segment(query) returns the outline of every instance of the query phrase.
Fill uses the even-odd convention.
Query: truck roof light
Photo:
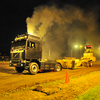
[[[86,45],[87,48],[91,48],[91,45]]]

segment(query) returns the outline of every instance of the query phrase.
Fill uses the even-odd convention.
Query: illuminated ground
[[[87,68],[83,67],[84,68],[78,68],[74,70],[63,69],[61,72],[49,72],[39,73],[35,75],[31,75],[26,71],[25,71],[21,74],[16,73],[16,72],[13,67],[9,67],[8,63],[0,63],[0,96],[0,100],[34,100],[63,100],[65,99],[70,100],[80,94],[85,92],[95,86],[99,84],[100,84],[100,76],[99,72],[93,73],[95,71],[100,71],[100,64],[95,64],[91,67]],[[65,84],[66,71],[68,71],[68,74],[70,79],[69,83]],[[93,74],[88,74],[91,73]]]

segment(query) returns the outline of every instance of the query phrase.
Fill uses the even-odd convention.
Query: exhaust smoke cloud
[[[58,57],[70,56],[71,54],[71,50],[75,51],[74,50],[74,45],[81,45],[85,46],[86,44],[95,45],[94,41],[97,42],[99,42],[98,36],[96,36],[97,28],[98,27],[96,21],[97,23],[97,20],[96,13],[95,13],[92,11],[86,11],[83,9],[81,9],[78,7],[70,5],[66,5],[62,8],[59,8],[55,6],[40,6],[35,8],[33,14],[31,18],[29,16],[26,20],[27,26],[27,30],[28,34],[32,34],[35,35],[40,36],[43,41],[43,59],[47,58],[54,59]],[[73,55],[74,57],[74,53],[73,51]]]

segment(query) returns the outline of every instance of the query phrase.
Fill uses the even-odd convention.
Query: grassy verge
[[[65,78],[64,80],[54,81],[55,82],[41,84],[39,85],[45,87],[51,85],[59,83],[64,83],[65,82]],[[69,80],[75,79],[81,77],[91,74],[97,73],[100,72],[100,71],[96,71],[83,75],[75,77],[69,78]]]
[[[96,86],[91,89],[87,92],[81,95],[78,95],[76,99],[73,100],[100,100],[100,85],[99,85],[97,86]]]
[[[9,63],[9,61],[0,61],[0,63],[6,62]]]

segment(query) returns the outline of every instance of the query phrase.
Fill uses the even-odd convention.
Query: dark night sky
[[[77,6],[83,8],[87,9],[92,7],[99,7],[100,5],[99,0],[98,1],[96,0],[85,0],[87,1],[83,0],[48,0],[50,1],[44,0],[4,0],[0,1],[0,11],[1,9],[0,18],[0,32],[1,30],[0,35],[0,52],[3,56],[4,53],[8,55],[9,55],[10,50],[10,46],[11,42],[15,37],[18,34],[23,34],[27,31],[26,24],[26,19],[27,17],[31,17],[32,13],[33,13],[34,7],[36,7],[42,5],[51,5],[55,3],[56,4],[58,4],[58,7],[62,7],[65,4],[69,4]]]

